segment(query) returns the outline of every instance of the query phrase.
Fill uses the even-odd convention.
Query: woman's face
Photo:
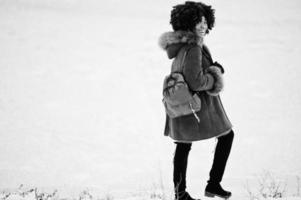
[[[208,27],[207,22],[204,16],[202,16],[202,21],[197,24],[196,23],[195,30],[196,34],[200,37],[204,37],[207,31]]]

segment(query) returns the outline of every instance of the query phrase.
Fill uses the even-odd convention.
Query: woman
[[[204,42],[204,38],[214,26],[215,18],[213,9],[204,3],[187,1],[186,3],[174,6],[171,12],[171,18],[170,22],[174,31],[165,33],[160,37],[159,44],[167,53],[168,57],[174,60],[172,66],[172,71],[176,71],[180,69],[187,83],[191,90],[197,93],[201,100],[202,108],[196,113],[199,121],[194,114],[173,118],[166,117],[166,123],[164,135],[171,137],[176,145],[173,162],[174,166],[173,178],[175,191],[175,200],[194,200],[186,190],[186,174],[188,155],[191,148],[192,142],[216,137],[217,141],[212,168],[211,169],[205,190],[205,196],[212,197],[217,196],[227,198],[231,196],[231,192],[225,190],[220,186],[224,172],[227,160],[231,149],[234,133],[232,129],[232,125],[227,116],[224,109],[220,98],[219,93],[223,88],[223,78],[224,68],[218,63],[213,61],[210,53]],[[182,59],[183,67],[179,69],[179,64]]]

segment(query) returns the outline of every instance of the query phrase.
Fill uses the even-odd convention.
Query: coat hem
[[[173,142],[188,143],[196,142],[201,140],[210,139],[215,137],[216,138],[223,136],[231,132],[231,131],[233,127],[233,125],[231,128],[226,131],[223,132],[217,135],[212,137],[206,138],[195,140],[187,141],[189,140],[177,140],[172,138],[173,140]]]

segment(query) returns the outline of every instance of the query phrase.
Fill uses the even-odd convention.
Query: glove
[[[224,73],[224,69],[221,64],[215,61],[212,65],[217,67],[220,68],[220,69],[223,75]]]

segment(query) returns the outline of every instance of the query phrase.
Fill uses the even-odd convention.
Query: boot
[[[219,183],[217,184],[208,183],[205,189],[205,196],[210,197],[218,196],[219,197],[224,198],[228,198],[232,195],[230,191],[227,191],[223,189]]]
[[[190,196],[188,192],[184,191],[182,194],[176,193],[175,198],[175,200],[201,200],[199,199],[195,199]]]

